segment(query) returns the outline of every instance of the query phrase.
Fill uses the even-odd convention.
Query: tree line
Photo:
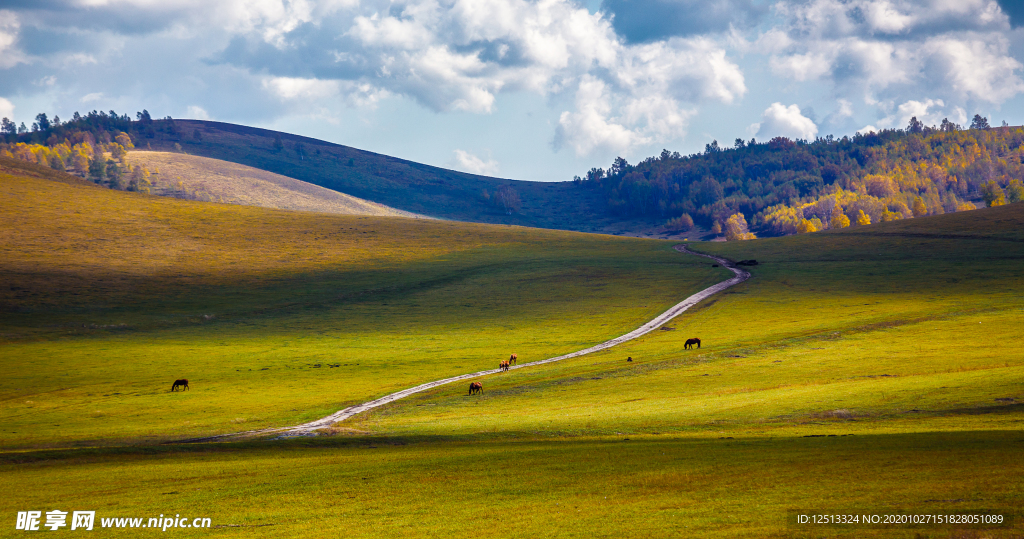
[[[30,130],[23,121],[19,127],[7,117],[0,119],[0,157],[14,158],[36,163],[76,175],[114,189],[144,192],[151,192],[151,172],[141,165],[133,165],[127,161],[127,152],[141,140],[155,137],[159,130],[177,136],[177,129],[170,117],[155,123],[147,109],[137,113],[134,121],[128,115],[94,110],[84,115],[76,112],[69,121],[62,121],[57,115],[51,119],[44,113],[38,114]]]
[[[664,219],[665,230],[687,230],[697,224],[735,240],[753,238],[750,228],[769,235],[784,235],[974,209],[976,201],[991,206],[1020,201],[1024,198],[1024,127],[990,127],[986,118],[976,115],[967,129],[945,119],[940,126],[926,126],[914,117],[905,129],[891,129],[836,138],[831,135],[810,142],[779,137],[766,141],[736,139],[732,148],[721,148],[717,141],[707,144],[704,152],[685,156],[666,150],[633,166],[619,156],[607,171],[596,167],[574,180],[580,187],[603,191],[610,215]]]

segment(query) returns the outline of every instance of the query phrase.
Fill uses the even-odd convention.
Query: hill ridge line
[[[678,251],[715,260],[734,273],[734,277],[711,286],[693,294],[635,330],[621,336],[578,351],[547,359],[511,366],[510,370],[551,363],[585,355],[610,348],[652,332],[706,298],[723,291],[750,278],[750,273],[737,267],[728,259],[694,251],[683,245],[677,245],[673,248]],[[489,375],[501,373],[501,369],[492,369],[447,378],[422,384],[386,395],[364,403],[351,406],[319,419],[291,427],[279,427],[219,435],[208,437],[184,440],[170,443],[196,443],[213,441],[229,437],[281,433],[277,438],[285,438],[315,435],[316,430],[325,428],[363,412],[439,386]]]

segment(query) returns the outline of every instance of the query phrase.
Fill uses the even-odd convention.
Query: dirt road
[[[713,259],[734,273],[734,277],[707,288],[690,296],[632,332],[579,351],[547,359],[511,366],[510,370],[521,369],[577,357],[606,349],[639,337],[657,329],[699,302],[730,287],[745,281],[750,277],[750,273],[737,267],[725,259],[692,251],[680,244],[674,248],[680,252]],[[491,369],[433,381],[387,395],[380,398],[340,410],[328,416],[301,425],[228,434],[185,441],[192,442],[212,441],[229,437],[265,435],[277,433],[281,437],[307,436],[315,435],[317,430],[325,428],[363,412],[426,390],[455,382],[468,380],[501,372],[500,369]]]

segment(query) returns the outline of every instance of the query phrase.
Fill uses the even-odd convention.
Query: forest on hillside
[[[632,166],[619,157],[607,171],[597,168],[573,180],[582,187],[601,191],[607,199],[608,211],[623,216],[644,216],[666,219],[665,228],[685,231],[697,223],[731,239],[748,239],[754,237],[750,230],[769,235],[785,235],[975,209],[974,199],[991,207],[1024,199],[1024,127],[992,127],[978,114],[967,130],[946,120],[938,127],[927,127],[913,117],[906,129],[883,130],[837,139],[830,135],[811,142],[778,137],[765,142],[736,140],[733,148],[721,148],[715,140],[700,153],[686,156],[666,151]]]
[[[145,167],[132,165],[127,159],[127,152],[135,147],[134,140],[156,133],[157,125],[146,111],[138,112],[135,122],[126,114],[120,115],[112,110],[108,113],[93,111],[82,117],[77,111],[71,120],[62,123],[58,116],[50,120],[45,113],[38,114],[31,130],[23,124],[17,126],[7,118],[0,119],[0,157],[14,158],[35,163],[61,171],[66,171],[114,189],[145,192],[151,189],[150,172]],[[173,121],[167,121],[158,127],[163,130],[175,129]]]
[[[696,226],[735,239],[792,234],[975,209],[977,202],[992,206],[1024,200],[1024,127],[990,127],[986,119],[976,115],[968,129],[945,120],[939,127],[925,126],[914,117],[905,129],[892,129],[839,138],[830,135],[811,142],[778,137],[765,142],[736,140],[732,148],[723,148],[713,141],[702,153],[684,156],[666,150],[633,166],[618,157],[607,171],[597,168],[574,180],[576,195],[535,200],[534,214],[553,215],[572,209],[584,220],[629,219],[658,223],[663,231],[684,232]],[[127,151],[138,145],[173,144],[174,151],[183,151],[180,142],[194,150],[202,147],[205,135],[198,127],[185,128],[169,117],[154,121],[147,111],[138,112],[134,120],[124,113],[93,111],[83,116],[77,113],[66,123],[39,113],[32,128],[0,119],[0,154],[68,171],[111,188],[147,192],[150,188],[150,172],[127,161]],[[499,212],[510,215],[531,201],[526,197],[551,196],[527,182],[515,182],[516,188],[492,179],[493,197],[485,186],[482,195],[470,195],[463,205],[500,206]],[[338,166],[324,170],[359,171],[364,158],[369,171],[386,180],[424,173],[427,167],[388,162],[386,158],[338,147]],[[266,132],[274,138],[267,150],[293,168],[276,171],[302,179],[307,172],[293,164],[328,159],[319,149],[310,150],[298,139],[286,149],[279,134]],[[454,202],[462,176],[453,172],[451,178],[416,178],[429,187],[425,196],[440,196],[443,204]],[[312,176],[308,181],[331,188],[337,188]],[[377,191],[355,194],[373,200]],[[505,192],[514,203],[499,204]],[[394,183],[394,189],[409,189],[410,184]],[[426,203],[420,212],[430,213],[432,207]],[[600,201],[593,205],[580,204],[581,200]],[[469,221],[480,215],[467,213]]]

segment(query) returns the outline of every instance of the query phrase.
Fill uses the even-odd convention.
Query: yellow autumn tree
[[[1015,179],[1010,181],[1010,182],[1005,190],[1005,194],[1008,202],[1013,203],[1021,202],[1024,198],[1024,185],[1019,179]]]
[[[928,214],[928,209],[923,199],[919,196],[914,197],[912,211],[914,217],[920,217]]]
[[[863,210],[858,210],[858,214],[856,219],[857,225],[871,225],[871,220],[869,215],[865,214]]]
[[[150,193],[152,185],[150,179],[150,173],[143,165],[131,166],[131,170],[128,183],[127,190],[132,191],[136,191],[146,193]]]
[[[801,219],[797,226],[797,233],[801,234],[804,233],[816,232],[818,229],[812,221],[805,219]]]
[[[894,212],[887,209],[881,213],[880,222],[887,222],[892,221],[899,220],[903,218],[902,214],[898,212]]]
[[[850,226],[850,219],[842,212],[837,210],[833,215],[830,223],[830,227],[834,229],[846,228]]]
[[[979,190],[983,197],[987,206],[990,207],[1000,206],[1006,204],[1005,194],[1003,190],[996,181],[991,180],[980,186]]]
[[[742,213],[736,213],[729,217],[726,222],[725,227],[726,239],[729,241],[756,239],[755,235],[749,231],[748,224]]]
[[[134,146],[131,140],[130,136],[123,132],[119,132],[117,136],[115,137],[115,141],[119,144],[126,150],[134,149]]]

